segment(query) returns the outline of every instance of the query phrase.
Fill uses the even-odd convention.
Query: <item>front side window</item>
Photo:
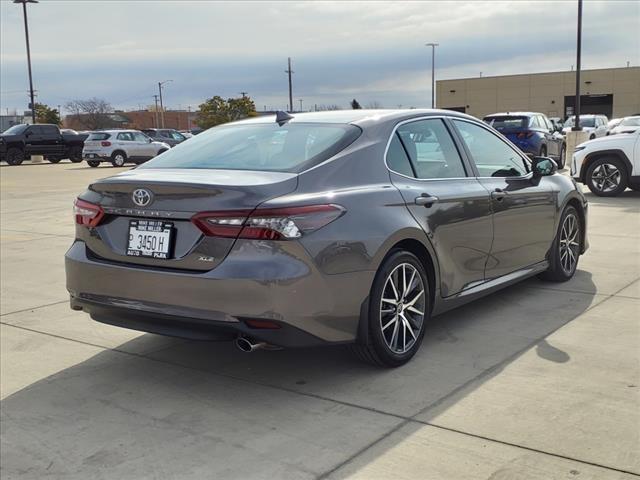
[[[118,133],[117,138],[118,140],[125,141],[133,141],[133,135],[129,132],[125,132],[121,133]]]
[[[292,122],[281,126],[274,123],[250,123],[225,125],[209,129],[186,142],[182,142],[164,154],[137,168],[167,168],[220,169],[293,172],[300,172],[331,157],[354,141],[361,133],[360,128],[351,124],[299,123]]]
[[[458,120],[453,120],[465,144],[469,151],[478,170],[480,177],[515,177],[527,175],[528,170],[527,165],[521,156],[510,146],[488,130],[482,127],[469,122]]]
[[[419,179],[456,178],[466,177],[466,174],[462,160],[444,123],[441,119],[427,119],[404,124],[397,128],[397,133],[404,148],[408,155],[416,175]]]
[[[138,142],[143,142],[148,143],[149,139],[150,138],[140,132],[132,132],[133,140],[134,140]]]

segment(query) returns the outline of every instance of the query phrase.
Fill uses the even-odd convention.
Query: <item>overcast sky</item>
[[[55,106],[76,98],[102,97],[115,107],[128,109],[152,104],[158,81],[173,79],[165,88],[165,104],[170,108],[195,108],[206,98],[217,94],[228,98],[246,90],[259,108],[285,108],[288,101],[286,59],[291,55],[293,63],[294,106],[302,97],[304,110],[315,104],[337,104],[345,108],[353,97],[364,105],[375,101],[386,107],[430,105],[430,51],[423,43],[437,41],[436,70],[439,79],[509,74],[570,69],[575,60],[577,0],[514,2],[270,2],[158,1],[40,0],[39,4],[28,6],[34,83],[40,102]],[[583,24],[583,69],[640,65],[640,1],[585,1]],[[24,110],[27,104],[28,77],[21,6],[6,0],[0,0],[0,108]]]

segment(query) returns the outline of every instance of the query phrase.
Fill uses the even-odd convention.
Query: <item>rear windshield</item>
[[[138,168],[164,168],[219,169],[292,172],[300,172],[331,157],[354,141],[359,135],[361,131],[357,126],[345,124],[303,123],[293,123],[280,126],[276,122],[267,124],[235,124],[216,127],[180,144]]]
[[[108,139],[111,135],[107,133],[104,133],[101,132],[97,133],[92,133],[88,136],[87,140],[90,141],[99,141]]]
[[[623,119],[620,123],[621,126],[640,126],[640,117],[630,117]]]
[[[594,127],[595,125],[595,117],[582,117],[581,115],[580,119],[580,123],[582,127]],[[575,117],[571,117],[565,122],[564,126],[567,127],[573,127],[574,125]]]
[[[528,117],[524,116],[494,116],[490,117],[485,117],[484,122],[493,127],[499,130],[509,130],[526,129],[528,126]]]

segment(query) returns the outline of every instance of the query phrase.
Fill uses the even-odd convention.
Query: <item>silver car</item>
[[[100,130],[102,131],[91,132],[84,142],[83,157],[91,167],[98,167],[101,162],[109,162],[115,167],[121,167],[129,162],[140,164],[172,148],[166,143],[155,141],[138,130]]]
[[[587,201],[570,178],[556,173],[555,161],[541,156],[530,160],[499,133],[473,117],[450,111],[428,110],[357,110],[260,117],[212,128],[135,169],[93,183],[75,202],[76,237],[66,256],[66,274],[72,309],[86,311],[97,321],[154,333],[201,339],[234,339],[241,350],[350,343],[361,358],[379,365],[400,366],[418,351],[429,318],[535,274],[549,281],[566,281],[574,275],[580,255],[586,251]]]

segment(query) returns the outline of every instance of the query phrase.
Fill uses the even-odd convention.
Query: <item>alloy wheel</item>
[[[619,187],[621,179],[621,173],[616,165],[608,163],[604,163],[597,166],[592,173],[592,184],[597,190],[603,193],[607,193],[615,190]]]
[[[424,284],[421,276],[417,269],[409,263],[401,263],[388,275],[383,288],[383,292],[380,304],[380,325],[383,337],[387,347],[395,354],[404,354],[412,348],[418,339],[423,326],[425,306],[426,305]]]
[[[574,271],[576,267],[578,259],[580,246],[579,241],[580,225],[579,221],[575,215],[571,213],[565,217],[560,234],[559,249],[560,263],[563,270],[566,274],[571,275]]]

